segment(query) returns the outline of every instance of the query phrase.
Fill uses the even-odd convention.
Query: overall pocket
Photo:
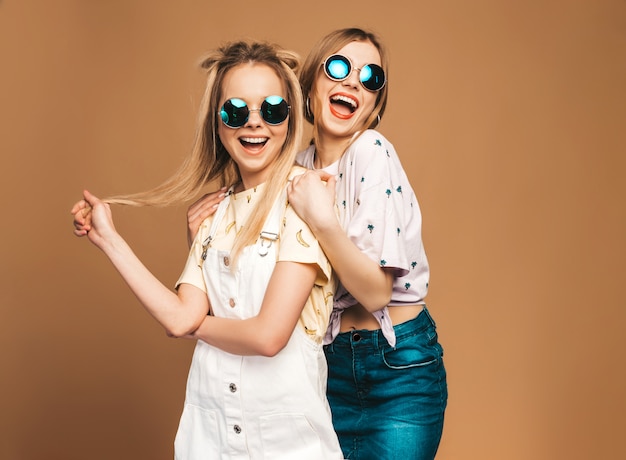
[[[303,414],[282,414],[269,415],[261,418],[261,432],[264,454],[263,458],[269,460],[319,460],[323,458],[323,453],[320,439],[318,434]]]
[[[183,411],[174,443],[175,456],[175,460],[203,460],[209,458],[219,458],[221,445],[220,432],[217,421],[217,416],[213,410],[206,410],[200,407],[190,404],[186,404]]]

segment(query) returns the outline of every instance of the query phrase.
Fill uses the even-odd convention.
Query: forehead
[[[244,63],[230,69],[224,76],[222,83],[221,102],[234,97],[240,98],[249,103],[253,103],[261,101],[271,95],[277,95],[286,98],[286,85],[273,68],[266,64],[256,63]]]
[[[335,52],[334,54],[341,54],[346,56],[358,67],[364,64],[374,64],[381,65],[381,58],[378,50],[370,41],[352,41]]]

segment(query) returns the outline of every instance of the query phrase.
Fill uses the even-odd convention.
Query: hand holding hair
[[[74,234],[79,237],[87,236],[89,240],[101,249],[108,238],[117,233],[113,223],[111,210],[109,204],[105,203],[87,190],[83,190],[83,199],[79,201],[72,207],[71,212],[74,217]]]

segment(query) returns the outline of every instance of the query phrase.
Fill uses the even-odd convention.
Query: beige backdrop
[[[418,195],[424,216],[424,238],[432,270],[429,306],[437,321],[446,353],[450,398],[439,459],[501,460],[612,459],[626,456],[623,432],[626,427],[624,310],[626,210],[624,182],[626,143],[626,2],[619,0],[537,0],[524,2],[485,0],[394,1],[270,0],[264,2],[123,0],[0,0],[0,133],[2,205],[0,296],[0,458],[10,460],[170,460],[193,343],[169,339],[136,301],[104,256],[85,241],[73,238],[69,210],[85,186],[99,195],[143,190],[161,181],[177,166],[191,144],[202,78],[195,64],[204,51],[227,40],[250,37],[275,41],[304,55],[321,35],[335,28],[356,25],[376,29],[391,49],[390,104],[380,130],[394,142]],[[184,206],[172,209],[115,209],[117,227],[156,275],[172,286],[186,257]]]

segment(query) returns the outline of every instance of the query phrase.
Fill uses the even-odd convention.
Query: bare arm
[[[316,171],[308,171],[303,174],[294,178],[288,188],[289,201],[298,214],[309,226],[321,245],[333,268],[343,285],[362,306],[371,312],[379,310],[390,302],[393,285],[393,274],[382,268],[365,254],[350,240],[341,226],[335,214],[335,181],[334,177],[325,173]]]
[[[244,320],[232,319],[210,316],[205,317],[199,328],[187,338],[200,339],[211,345],[233,354],[242,355],[249,355],[274,356],[286,346],[293,332],[305,304],[313,287],[316,275],[316,265],[282,261],[277,263],[268,285],[260,311],[258,315]]]
[[[168,335],[182,336],[195,330],[209,311],[209,303],[206,294],[194,286],[184,285],[175,293],[162,284],[141,262],[123,238],[115,230],[109,205],[103,202],[85,190],[84,199],[75,204],[71,211],[74,216],[75,236],[85,237],[105,253],[136,296],[146,309],[166,330]]]

